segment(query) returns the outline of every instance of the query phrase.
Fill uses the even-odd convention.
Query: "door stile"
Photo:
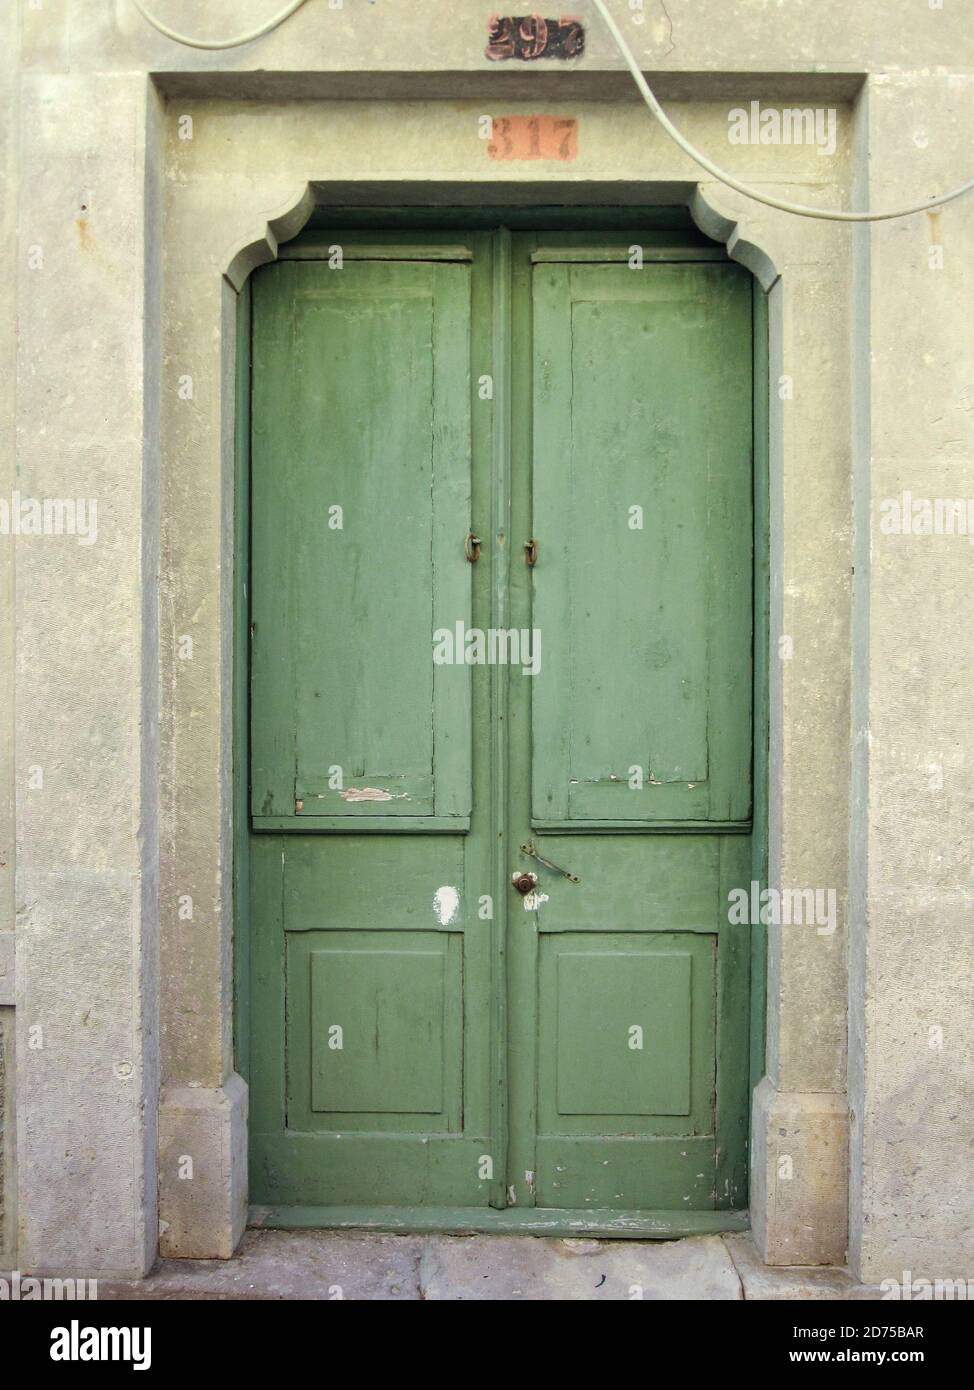
[[[502,667],[510,690],[508,749],[512,764],[507,809],[510,839],[505,884],[510,929],[508,974],[510,995],[510,1106],[512,1137],[510,1149],[510,1183],[517,1208],[536,1207],[535,1184],[537,1141],[538,1008],[537,985],[538,951],[537,916],[510,887],[513,870],[533,870],[538,866],[520,852],[520,845],[529,839],[529,771],[531,764],[531,717],[532,677],[524,675],[519,666]],[[533,629],[531,568],[525,563],[524,545],[541,522],[533,516],[532,493],[533,452],[531,256],[539,241],[536,233],[523,232],[514,234],[511,279],[513,301],[511,347],[512,458],[511,505],[519,529],[510,535],[510,625],[519,629]]]
[[[509,761],[508,732],[508,668],[498,663],[488,666],[492,717],[490,740],[490,789],[491,891],[493,906],[491,921],[491,1034],[492,1040],[490,1112],[491,1147],[494,1171],[489,1200],[491,1208],[504,1208],[508,1203],[509,1102],[508,1097],[508,982],[507,937],[510,914],[508,800]],[[508,625],[510,570],[511,476],[511,233],[502,227],[491,239],[492,313],[490,374],[493,378],[492,443],[490,477],[490,628],[502,628]]]
[[[717,1025],[715,1056],[715,1098],[714,1131],[716,1138],[715,1207],[719,1210],[741,1209],[747,1205],[749,1113],[750,941],[748,932],[724,919],[716,937],[715,1009]],[[751,836],[719,835],[719,902],[726,905],[733,891],[749,881],[752,850]]]

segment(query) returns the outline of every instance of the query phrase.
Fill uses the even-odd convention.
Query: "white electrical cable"
[[[974,177],[950,192],[899,209],[875,212],[832,211],[792,202],[763,193],[736,179],[691,145],[669,119],[654,95],[624,37],[602,0],[593,0],[611,34],[650,111],[666,132],[687,155],[715,178],[746,197],[778,210],[799,216],[839,222],[863,223],[894,219],[931,210],[954,200],[974,188]]]
[[[266,35],[283,23],[304,4],[306,0],[293,0],[279,13],[264,25],[253,31],[230,39],[213,41],[196,39],[181,34],[165,25],[147,12],[141,0],[133,0],[134,5],[145,21],[166,37],[182,45],[202,50],[223,50],[247,44]]]

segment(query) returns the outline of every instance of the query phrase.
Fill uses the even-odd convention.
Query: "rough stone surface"
[[[777,1093],[766,1076],[754,1092],[752,1146],[751,1224],[757,1246],[768,1265],[844,1265],[847,1242],[846,1174],[848,1167],[848,1117],[844,1098],[826,1094]]]
[[[14,438],[16,426],[16,290],[19,255],[17,232],[18,208],[18,130],[16,116],[18,90],[17,67],[19,56],[19,16],[16,7],[4,6],[0,18],[0,104],[0,175],[5,193],[0,201],[0,495],[9,498],[16,485],[15,452],[7,443]],[[15,800],[14,703],[16,636],[14,593],[15,546],[10,537],[0,536],[0,933],[11,933],[15,922]],[[13,1004],[13,999],[3,997],[4,982],[0,979],[0,1003]],[[12,988],[12,977],[6,987]]]
[[[0,928],[0,1007],[5,1006],[13,1007],[15,1003],[15,937],[13,931],[6,931]]]
[[[94,75],[85,64],[69,75],[57,59],[20,77],[17,293],[17,488],[24,499],[81,499],[96,508],[89,534],[31,535],[16,538],[17,925],[18,1131],[20,1258],[38,1273],[139,1274],[151,1265],[156,1250],[156,995],[153,960],[158,942],[155,737],[158,678],[153,630],[143,612],[157,602],[157,567],[151,559],[152,484],[144,469],[153,434],[145,387],[146,81],[140,74]],[[58,26],[58,13],[21,8],[27,14]]]
[[[174,1258],[193,1259],[213,1257],[229,1259],[243,1235],[247,1217],[247,1163],[246,1130],[247,1086],[236,1073],[218,1090],[188,1087],[163,1090],[160,1112],[160,1253]]]
[[[408,1300],[421,1298],[419,1267],[425,1237],[321,1232],[252,1231],[247,1232],[234,1259],[226,1261],[162,1260],[147,1280],[99,1285],[100,1299],[183,1299]]]
[[[14,1086],[15,1075],[14,1056],[14,1010],[7,1007],[0,1007],[0,1269],[14,1264],[16,1259],[16,1197]]]
[[[436,75],[459,74],[467,88],[474,77],[501,77],[507,92],[516,77],[523,91],[525,73],[485,59],[487,12],[479,0],[451,0],[451,23],[432,34],[416,29],[414,0],[391,0],[385,5],[309,5],[258,43],[221,53],[178,48],[146,24],[133,5],[75,6],[64,0],[46,0],[42,11],[29,10],[24,19],[26,58],[36,64],[63,62],[69,52],[75,63],[101,61],[104,70],[146,67],[168,74],[236,76],[250,81],[228,84],[236,94],[255,88],[255,72],[265,79],[279,73],[303,75],[302,94],[329,95],[335,85],[314,81],[315,74],[357,74],[359,91],[370,96],[369,74],[411,72],[427,81],[413,90],[427,94]],[[726,8],[681,0],[661,10],[646,4],[646,27],[632,30],[638,48],[650,48],[654,71],[733,75],[736,85],[724,80],[723,92],[752,92],[737,74],[808,74],[828,62],[836,74],[920,70],[942,64],[951,68],[974,68],[974,40],[964,7],[948,4],[928,18],[917,12],[915,0],[887,0],[859,8],[851,24],[845,6],[781,6],[772,25],[762,7],[736,6],[729,24]],[[185,35],[217,38],[260,27],[272,12],[262,0],[237,0],[230,14],[191,0],[166,0],[165,22]],[[607,70],[618,73],[622,65],[608,35],[594,16],[587,20],[587,60],[558,69],[558,79]]]
[[[237,1255],[230,1261],[163,1260],[145,1281],[99,1284],[99,1299],[193,1300],[197,1299],[433,1301],[613,1301],[852,1299],[879,1297],[879,1290],[860,1285],[842,1269],[766,1269],[748,1235],[695,1237],[666,1243],[493,1236],[420,1236],[252,1230],[245,1235]]]
[[[637,201],[649,191],[689,199],[701,174],[649,120],[597,20],[590,22],[586,58],[560,69],[491,64],[483,55],[486,13],[479,0],[455,0],[449,24],[430,31],[407,0],[333,10],[310,4],[260,42],[220,54],[179,47],[149,28],[131,3],[2,6],[0,161],[9,193],[0,209],[0,475],[4,495],[98,497],[100,543],[24,537],[0,540],[0,933],[17,924],[19,1202],[25,1263],[57,1273],[140,1273],[155,1254],[158,1085],[220,1093],[231,1074],[229,586],[229,380],[233,344],[224,271],[273,257],[275,233],[314,191],[365,202],[509,199]],[[771,280],[772,383],[791,380],[792,395],[772,394],[772,639],[791,638],[792,655],[771,662],[770,876],[780,886],[836,888],[841,908],[837,933],[772,928],[769,945],[768,1089],[756,1112],[753,1224],[770,1259],[840,1259],[846,1195],[844,1088],[851,1113],[851,1262],[862,1277],[969,1274],[974,1263],[969,1172],[974,989],[969,947],[973,643],[967,537],[891,537],[878,531],[878,508],[889,496],[966,497],[972,446],[974,200],[858,233],[775,214],[704,182],[694,204],[724,221],[729,248]],[[678,125],[742,177],[810,202],[887,204],[926,196],[967,176],[957,163],[974,116],[974,35],[965,6],[894,0],[776,7],[738,5],[730,25],[717,1],[671,0],[641,31]],[[809,149],[727,145],[727,103],[800,95],[809,102],[842,101],[836,158]],[[571,166],[491,164],[476,129],[484,111],[536,112],[538,101],[580,119],[579,159]],[[239,1231],[246,1170],[240,1129],[230,1142],[196,1139],[216,1186],[187,1205],[207,1254],[226,1253]],[[166,21],[189,32],[226,32],[195,0],[170,0]],[[266,0],[238,0],[234,30],[266,20]],[[769,1166],[784,1150],[799,1160],[788,1190]],[[197,658],[176,668],[173,637],[193,634]],[[197,382],[191,408],[173,390],[184,371]],[[192,927],[176,918],[177,894],[197,903]],[[193,114],[194,139],[176,137],[180,115]],[[164,1190],[163,1200],[175,1214],[189,1194]]]
[[[722,1239],[734,1263],[742,1288],[744,1300],[753,1301],[822,1300],[865,1300],[880,1299],[882,1295],[880,1288],[861,1284],[845,1269],[817,1266],[790,1267],[770,1266],[764,1263],[750,1234],[727,1234]]]
[[[851,1265],[864,1280],[969,1277],[974,1269],[971,1163],[974,1057],[974,974],[971,948],[973,783],[970,767],[974,641],[969,524],[933,535],[890,529],[891,503],[913,507],[972,496],[974,323],[965,309],[974,294],[974,202],[968,199],[894,229],[890,224],[871,229],[856,272],[863,350],[871,352],[871,371],[863,385],[864,433],[855,458],[857,529],[861,538],[857,563],[854,724],[857,748],[851,884],[857,910],[850,954]],[[872,200],[888,205],[911,198],[918,187],[916,165],[898,156],[906,140],[925,150],[924,186],[947,188],[959,182],[958,135],[974,123],[974,75],[952,74],[945,89],[932,75],[903,74],[876,85],[863,115]]]
[[[424,1297],[428,1300],[659,1300],[684,1299],[735,1300],[741,1297],[740,1281],[720,1237],[710,1236],[671,1242],[635,1242],[515,1237],[466,1237],[430,1236],[422,1263]]]

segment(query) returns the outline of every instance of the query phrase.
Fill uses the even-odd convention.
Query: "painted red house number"
[[[487,147],[488,156],[493,160],[549,160],[568,161],[576,158],[578,138],[577,121],[573,118],[545,115],[523,116],[494,117],[492,124],[492,138]]]

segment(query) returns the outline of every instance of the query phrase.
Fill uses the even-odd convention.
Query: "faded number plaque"
[[[491,16],[488,22],[488,43],[485,56],[494,61],[513,59],[532,61],[542,58],[570,59],[580,56],[584,50],[585,34],[582,24],[574,19],[546,19],[537,14],[525,16]]]
[[[511,116],[494,118],[492,125],[492,138],[487,147],[488,156],[494,160],[573,160],[577,154],[578,127],[576,119],[544,115],[532,116]]]

